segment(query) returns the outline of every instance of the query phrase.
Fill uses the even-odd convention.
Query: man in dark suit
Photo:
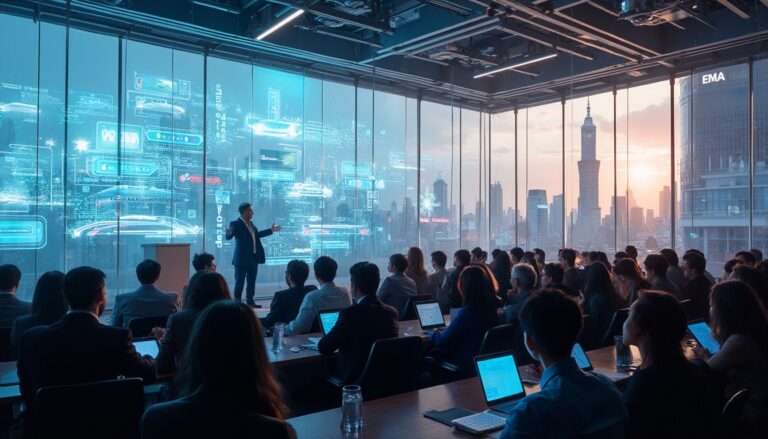
[[[14,265],[6,264],[0,266],[0,327],[11,327],[14,321],[17,317],[31,313],[31,303],[22,301],[17,298],[16,294],[21,278],[21,271]]]
[[[691,302],[688,308],[688,320],[703,319],[708,320],[709,316],[709,298],[712,282],[705,276],[706,266],[706,259],[702,254],[695,252],[688,252],[683,257],[682,269],[685,277],[688,281],[682,290],[679,299],[682,301],[690,298]]]
[[[564,271],[563,280],[563,284],[570,290],[574,292],[580,292],[582,289],[585,283],[583,275],[575,265],[577,253],[574,249],[567,248],[560,250],[559,261]]]
[[[28,406],[32,403],[37,390],[42,387],[113,379],[119,376],[138,377],[151,382],[155,377],[155,361],[150,357],[143,357],[135,350],[129,330],[102,325],[97,318],[103,312],[106,301],[106,286],[104,273],[92,267],[79,267],[69,271],[64,279],[64,294],[71,310],[60,320],[52,325],[32,328],[22,336],[18,366],[21,393]]]
[[[258,265],[265,263],[266,258],[261,239],[281,230],[281,226],[272,225],[270,229],[260,231],[252,224],[253,210],[250,203],[241,203],[238,208],[240,216],[237,220],[232,221],[226,231],[226,239],[230,240],[235,237],[235,249],[232,262],[235,268],[235,283],[234,296],[235,301],[241,301],[243,288],[247,278],[246,303],[254,307],[255,284],[258,271]]]
[[[309,267],[306,262],[298,260],[293,260],[288,263],[285,274],[285,280],[289,288],[275,293],[270,306],[270,311],[262,321],[262,325],[266,328],[270,328],[276,323],[281,322],[286,324],[294,320],[297,316],[301,305],[305,297],[308,293],[317,289],[314,285],[304,285],[309,275]]]
[[[161,267],[157,261],[147,259],[138,264],[136,268],[136,274],[141,286],[133,292],[117,295],[111,318],[112,325],[127,328],[132,319],[141,317],[168,316],[176,312],[178,300],[177,294],[173,292],[164,292],[156,287],[156,283],[160,277]]]
[[[318,349],[321,354],[330,354],[338,349],[336,375],[346,383],[352,383],[358,379],[364,368],[372,346],[376,340],[399,337],[398,313],[396,309],[381,302],[376,296],[380,281],[380,275],[378,267],[374,264],[366,262],[361,262],[353,265],[350,269],[352,291],[357,303],[340,311],[338,319],[333,329],[318,342]]]
[[[451,308],[461,308],[463,305],[463,299],[458,287],[459,276],[465,267],[470,264],[471,258],[470,252],[464,249],[460,249],[454,253],[454,257],[453,264],[454,268],[447,276],[438,297],[442,314],[449,314]]]

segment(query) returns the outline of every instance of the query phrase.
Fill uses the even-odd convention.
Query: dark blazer
[[[175,371],[177,362],[186,350],[187,343],[193,326],[201,310],[192,308],[175,313],[169,316],[166,326],[165,334],[160,341],[160,347],[158,355],[156,359],[158,373],[171,373]]]
[[[32,402],[38,389],[45,386],[71,384],[112,379],[122,375],[128,377],[139,377],[149,383],[155,379],[155,363],[150,357],[143,357],[135,350],[130,332],[125,329],[102,325],[92,314],[81,312],[66,314],[61,320],[49,326],[41,326],[28,330],[22,337],[20,347],[20,355],[17,367],[20,383],[21,394],[28,405]]]
[[[460,367],[462,372],[470,374],[474,371],[473,357],[477,355],[487,330],[495,325],[497,321],[487,321],[487,317],[482,315],[479,311],[465,305],[458,311],[448,327],[441,332],[433,333],[431,337],[435,347],[446,353],[446,360]]]
[[[607,332],[614,314],[618,310],[611,303],[606,292],[594,292],[586,298],[582,305],[583,313],[589,315],[589,319],[586,322],[582,331],[583,335],[582,338],[586,344],[585,349],[589,349],[593,348],[602,341],[605,334]]]
[[[173,292],[165,292],[160,290],[153,285],[142,285],[132,293],[118,294],[115,299],[115,304],[113,308],[111,320],[113,326],[128,328],[129,322],[134,318],[140,317],[167,316],[177,311],[177,294]]]
[[[18,350],[22,335],[30,329],[34,327],[47,325],[52,322],[43,321],[41,317],[37,314],[28,314],[18,317],[13,323],[11,335],[11,342],[14,358],[18,358]]]
[[[306,285],[302,287],[294,287],[279,291],[274,294],[270,307],[270,311],[262,321],[263,326],[268,328],[279,322],[288,323],[294,320],[297,316],[301,305],[305,297],[308,293],[318,289],[313,285]]]
[[[687,317],[691,320],[698,319],[704,319],[708,320],[709,316],[709,297],[712,284],[705,275],[701,274],[689,280],[683,289],[679,298],[681,300],[691,299],[691,303],[688,309],[691,314]]]
[[[23,315],[31,313],[31,303],[19,300],[13,293],[3,292],[0,295],[0,327],[12,327],[14,320]]]
[[[174,401],[152,405],[145,413],[141,422],[141,438],[146,439],[160,438],[164,439],[215,438],[224,438],[241,439],[250,438],[293,439],[297,437],[291,425],[284,421],[269,417],[241,407],[235,407],[227,401],[220,400],[201,386],[196,392],[189,396]]]
[[[572,291],[578,292],[581,291],[584,285],[584,277],[580,270],[574,267],[572,267],[564,272],[564,276],[563,283],[566,287]]]
[[[254,252],[253,240],[244,221],[240,218],[230,222],[229,227],[233,230],[232,234],[226,233],[226,239],[231,240],[234,236],[235,240],[235,247],[232,264],[236,266],[245,266],[265,263],[266,259],[265,252],[260,239],[272,235],[271,228],[260,231],[254,226],[252,221],[249,221],[254,231],[256,247]]]
[[[318,342],[318,351],[323,354],[331,354],[338,348],[336,374],[346,383],[351,383],[357,380],[362,372],[374,342],[379,339],[399,337],[398,313],[396,309],[383,303],[374,296],[368,296],[363,298],[357,303],[340,311],[335,327]]]

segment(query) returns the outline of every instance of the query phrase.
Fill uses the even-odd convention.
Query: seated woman
[[[731,280],[713,286],[710,297],[710,325],[713,336],[721,345],[720,351],[708,358],[707,362],[713,371],[724,374],[726,378],[725,397],[729,398],[742,389],[750,389],[750,398],[742,414],[741,424],[746,435],[763,434],[768,430],[768,324],[765,311],[753,289],[743,281]],[[704,352],[705,358],[709,354]]]
[[[587,349],[599,347],[611,323],[614,313],[625,305],[623,298],[617,293],[613,286],[608,269],[602,263],[594,263],[586,272],[586,285],[583,292],[584,298],[582,302],[583,313],[590,316],[585,322],[583,339]]]
[[[436,348],[444,354],[445,360],[458,366],[460,370],[459,374],[463,376],[471,375],[474,370],[473,357],[477,355],[487,330],[495,325],[498,319],[497,314],[498,302],[496,297],[494,282],[490,279],[482,267],[475,265],[471,265],[464,268],[459,277],[458,288],[463,300],[463,306],[456,313],[449,326],[443,332],[436,332],[431,335],[431,340]]]
[[[620,289],[621,294],[625,299],[627,304],[632,304],[637,298],[640,291],[651,288],[651,284],[644,278],[638,265],[632,258],[619,260],[613,268],[613,272],[615,276]]]
[[[625,343],[638,346],[643,362],[630,380],[623,394],[623,400],[629,415],[629,421],[626,426],[626,439],[642,438],[675,438],[705,439],[711,437],[722,401],[722,388],[713,385],[707,365],[701,361],[689,362],[684,355],[680,341],[686,336],[687,320],[685,312],[678,300],[668,292],[646,290],[641,293],[631,307],[629,316],[624,325],[623,334]]]
[[[12,347],[15,359],[22,335],[28,330],[34,327],[49,325],[59,320],[69,309],[63,294],[63,285],[64,273],[57,271],[50,271],[41,275],[36,285],[32,302],[31,313],[17,318],[13,324],[11,335]]]
[[[177,400],[152,406],[145,412],[141,426],[141,438],[185,438],[192,437],[251,438],[258,437],[279,439],[296,437],[295,431],[284,419],[286,411],[282,399],[280,386],[273,375],[266,350],[262,328],[253,310],[247,305],[230,301],[218,301],[204,310],[195,324],[191,336],[183,371],[187,375],[186,396]]]
[[[158,373],[163,374],[173,373],[176,369],[176,364],[181,357],[186,347],[193,326],[200,313],[209,305],[217,300],[232,299],[226,282],[220,273],[212,272],[200,272],[189,294],[186,308],[169,316],[165,329],[153,331],[154,335],[160,339],[160,350],[156,359]]]

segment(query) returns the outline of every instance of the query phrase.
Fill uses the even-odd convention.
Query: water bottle
[[[276,323],[273,328],[273,337],[272,350],[275,354],[282,352],[284,344],[284,333],[285,323]]]
[[[358,431],[362,428],[362,398],[361,387],[357,385],[347,385],[343,387],[341,414],[342,412],[341,429],[346,433],[352,433]]]
[[[623,340],[623,336],[618,335],[614,337],[615,342],[616,356],[616,365],[617,371],[624,372],[628,371],[631,366],[633,361],[633,357],[631,349],[629,345],[624,344]]]

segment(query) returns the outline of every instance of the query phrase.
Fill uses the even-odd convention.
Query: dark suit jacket
[[[691,303],[688,309],[691,314],[687,317],[692,320],[695,319],[704,319],[708,320],[709,314],[709,297],[712,284],[705,275],[701,274],[689,280],[683,289],[679,298],[681,300],[691,299]]]
[[[187,309],[170,315],[166,325],[165,334],[160,341],[160,347],[158,355],[156,359],[158,373],[171,373],[175,371],[177,361],[183,354],[186,350],[187,343],[193,326],[201,310],[197,309]]]
[[[141,424],[141,435],[142,439],[230,438],[235,439],[244,438],[295,439],[297,434],[287,422],[263,415],[241,407],[235,407],[228,403],[217,398],[203,386],[195,392],[189,396],[173,401],[151,406],[144,414]]]
[[[242,219],[238,218],[237,220],[231,221],[229,227],[233,230],[232,234],[227,233],[225,237],[228,241],[235,237],[235,247],[232,264],[236,266],[244,266],[262,264],[266,262],[265,252],[260,239],[269,236],[273,233],[271,229],[272,228],[260,231],[254,226],[252,220],[250,223],[254,231],[256,248],[254,253],[254,243],[250,233],[245,223]]]
[[[359,303],[341,310],[336,324],[333,329],[318,342],[318,350],[323,354],[330,354],[338,349],[336,374],[346,383],[356,382],[362,372],[369,355],[371,348],[375,341],[381,339],[398,337],[399,332],[398,313],[396,309],[383,303],[374,296],[369,296],[361,299]]]
[[[119,294],[116,297],[112,313],[112,325],[127,328],[131,319],[139,317],[166,316],[177,312],[177,294],[172,292],[164,292],[158,289],[153,285],[141,285],[138,289],[131,293]]]
[[[584,281],[584,277],[578,268],[573,267],[565,271],[564,274],[563,284],[572,291],[577,292],[581,291],[583,287]]]
[[[586,298],[582,306],[583,312],[590,316],[582,330],[582,338],[586,344],[585,349],[591,349],[601,342],[609,327],[614,314],[618,310],[611,303],[606,292],[594,292]]]
[[[297,316],[301,305],[305,297],[308,293],[317,289],[315,285],[306,285],[302,287],[294,287],[276,292],[273,297],[270,307],[270,311],[262,321],[263,326],[268,328],[279,322],[288,323],[294,320]]]
[[[19,300],[13,293],[2,292],[0,295],[0,327],[12,327],[14,320],[23,315],[31,313],[31,303]]]
[[[28,330],[34,327],[47,325],[51,323],[42,320],[40,316],[36,314],[29,314],[18,317],[13,323],[11,335],[11,343],[13,351],[13,357],[18,359],[18,351],[21,338]]]
[[[484,337],[488,329],[496,325],[497,321],[489,321],[487,316],[483,315],[480,311],[466,305],[459,310],[446,329],[441,332],[433,333],[431,337],[435,347],[443,351],[448,361],[460,367],[462,374],[471,374],[474,369],[473,357],[477,355],[481,346]]]
[[[457,267],[450,273],[445,282],[446,282],[445,287],[450,289],[450,298],[449,302],[450,308],[459,308],[463,307],[463,299],[458,289],[458,283],[459,277],[465,266]]]
[[[42,326],[30,329],[22,336],[19,361],[17,366],[22,396],[28,405],[32,402],[37,391],[40,387],[113,379],[120,375],[128,377],[139,377],[149,383],[155,379],[155,362],[150,358],[139,355],[135,349],[130,332],[125,329],[102,325],[93,315],[78,312],[65,315],[61,320],[49,326]]]

